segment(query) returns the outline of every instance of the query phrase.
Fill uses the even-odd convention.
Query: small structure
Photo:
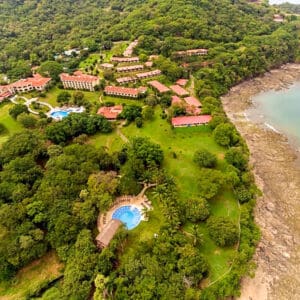
[[[172,118],[172,125],[175,127],[184,127],[197,126],[204,125],[210,122],[212,118],[210,115],[202,115],[198,116],[184,116],[176,117]]]
[[[169,88],[158,81],[156,80],[148,82],[149,85],[155,89],[160,93],[170,92],[169,91],[171,90]]]
[[[123,87],[115,86],[106,86],[104,90],[104,91],[106,95],[117,96],[133,98],[137,98],[141,95],[146,93],[147,89],[146,87],[132,88]]]
[[[125,50],[123,53],[123,56],[126,57],[131,57],[133,53],[134,48],[138,45],[138,41],[137,39],[135,40],[129,44],[129,45]]]
[[[116,79],[117,83],[120,84],[125,84],[133,82],[136,82],[136,78],[131,76],[126,76],[128,77],[121,77]]]
[[[188,96],[190,97],[185,97],[184,99],[185,101],[189,106],[202,107],[202,105],[200,101],[196,98],[192,96]]]
[[[0,103],[5,100],[12,96],[13,95],[9,90],[5,91],[1,91],[1,85],[0,88]]]
[[[176,82],[176,84],[182,86],[183,87],[187,85],[188,81],[188,79],[178,79]]]
[[[181,98],[177,97],[179,96],[174,95],[173,97],[172,95],[172,106],[177,105],[178,107],[178,105],[182,104],[182,102]]]
[[[139,79],[143,79],[151,77],[153,77],[161,75],[161,71],[157,69],[152,71],[141,73],[136,74],[136,77]]]
[[[70,49],[63,52],[64,55],[67,56],[79,55],[81,52],[78,48],[72,48],[74,49]]]
[[[179,96],[185,96],[189,95],[189,92],[182,88],[181,86],[177,85],[171,85],[170,87],[172,91],[178,95]]]
[[[116,106],[106,107],[104,106],[99,108],[97,114],[104,116],[107,120],[113,121],[117,119],[118,115],[122,112],[123,108],[122,105],[118,105]]]
[[[106,225],[96,238],[96,241],[98,248],[103,248],[107,247],[114,236],[117,232],[119,228],[122,224],[122,222],[116,219],[111,219]]]
[[[114,65],[109,63],[104,63],[100,65],[101,68],[106,69],[110,69],[114,68]]]
[[[279,22],[284,22],[284,16],[283,16],[279,14],[274,14],[273,19],[273,21],[277,22],[281,23]]]
[[[95,86],[99,84],[99,77],[95,76],[84,74],[80,71],[76,71],[73,75],[68,75],[70,74],[64,73],[60,74],[60,79],[65,89],[71,88],[74,89],[80,89],[85,90],[94,91]]]
[[[122,63],[134,63],[139,62],[139,57],[112,57],[111,60],[111,62]]]
[[[145,67],[147,68],[151,68],[153,65],[153,61],[148,61],[146,62],[145,63]]]
[[[144,66],[142,65],[131,65],[133,66],[128,66],[120,67],[116,68],[116,71],[119,72],[132,72],[140,70],[143,70]]]
[[[200,49],[194,49],[183,51],[178,51],[174,53],[176,55],[174,56],[181,57],[190,56],[194,56],[207,55],[208,53],[208,49],[198,48]]]

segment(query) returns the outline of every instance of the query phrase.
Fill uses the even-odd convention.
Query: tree
[[[207,225],[209,233],[211,237],[217,245],[223,247],[232,246],[236,244],[239,238],[239,231],[237,225],[228,217],[210,217],[207,222]]]
[[[200,149],[196,151],[194,155],[194,162],[201,168],[213,168],[216,166],[217,162],[217,158],[215,154],[213,154],[207,150],[205,149]]]
[[[232,146],[238,143],[239,139],[238,132],[237,134],[236,130],[233,125],[228,123],[218,125],[214,130],[213,133],[215,141],[220,145],[225,147]]]
[[[21,104],[17,104],[13,106],[9,111],[10,116],[11,116],[15,119],[17,119],[18,116],[23,113],[27,113],[28,115],[29,111],[26,105]]]
[[[135,120],[136,118],[141,117],[142,117],[142,107],[132,104],[134,105],[128,105],[124,106],[123,110],[121,114],[119,114],[118,118],[122,119],[126,119],[129,122],[131,122]]]
[[[104,300],[105,298],[103,294],[104,294],[105,288],[108,281],[108,277],[107,279],[104,275],[101,274],[99,274],[96,276],[95,283],[96,290],[93,297],[96,300]]]
[[[204,221],[205,220],[209,217],[210,212],[209,211],[209,207],[208,202],[204,199],[200,199],[190,199],[187,201],[186,212],[186,218],[192,222]]]
[[[146,120],[153,120],[154,118],[154,110],[151,106],[147,106],[143,109],[142,116],[143,114],[143,119]]]
[[[236,196],[240,203],[245,203],[253,199],[253,195],[252,191],[248,188],[248,190],[246,187],[242,186],[237,188],[236,188],[234,192]]]
[[[71,94],[67,91],[64,91],[60,92],[57,96],[57,102],[63,104],[67,104],[69,103],[71,98]]]
[[[143,125],[143,121],[141,117],[137,117],[135,120],[135,123],[137,128],[141,128]]]
[[[80,91],[77,91],[73,93],[73,100],[74,104],[78,106],[82,106],[84,105],[86,101],[84,97],[84,93]]]
[[[235,148],[233,147],[228,150],[225,155],[225,159],[228,163],[232,165],[241,171],[245,171],[247,168],[248,162],[248,158],[246,154],[244,154],[243,150],[240,148]]]
[[[63,72],[63,68],[61,64],[55,61],[46,61],[41,64],[39,69],[38,70],[39,73],[44,76],[48,76],[52,78],[53,81],[58,82],[59,80],[59,75]]]
[[[33,116],[28,114],[29,113],[22,112],[24,113],[19,114],[17,118],[18,122],[20,122],[21,123],[23,127],[28,128],[35,128],[37,123],[37,119]]]

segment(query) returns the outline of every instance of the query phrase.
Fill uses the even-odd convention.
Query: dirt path
[[[121,129],[126,121],[123,122],[119,125],[117,127],[116,132],[125,143],[128,143],[129,141],[129,139],[122,133]]]
[[[251,97],[262,91],[273,89],[282,89],[300,78],[300,65],[290,64],[266,74],[265,76],[245,82],[233,88],[222,100],[226,113],[246,140],[251,153],[251,161],[257,184],[263,192],[263,196],[258,199],[255,214],[255,218],[261,229],[262,237],[257,249],[255,260],[258,266],[254,279],[245,278],[242,283],[242,294],[239,300],[296,300],[300,299],[300,168],[295,150],[289,144],[285,137],[277,133],[264,128],[261,124],[255,124],[245,116],[245,111],[251,104]]]

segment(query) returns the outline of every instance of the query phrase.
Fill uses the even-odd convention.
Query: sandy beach
[[[262,124],[257,123],[245,114],[252,104],[252,97],[262,91],[285,89],[291,84],[300,80],[300,65],[294,64],[289,64],[267,73],[263,76],[245,82],[232,88],[230,92],[222,98],[224,109],[228,116],[245,139],[251,152],[251,158],[250,163],[254,173],[257,185],[264,194],[257,199],[257,205],[255,211],[255,219],[261,229],[262,238],[258,246],[254,259],[257,264],[255,278],[244,278],[242,282],[242,292],[240,300],[292,300],[300,299],[300,172],[299,153],[286,137]]]

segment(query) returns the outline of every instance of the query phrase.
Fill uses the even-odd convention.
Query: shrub
[[[27,106],[22,104],[17,104],[13,106],[9,111],[10,116],[14,118],[15,119],[17,119],[18,115],[23,114],[21,113],[26,113],[28,114],[29,112]]]
[[[196,151],[194,155],[194,162],[200,167],[210,168],[214,168],[216,166],[217,162],[217,158],[215,154],[213,154],[207,150],[205,149],[201,149],[197,151]]]

